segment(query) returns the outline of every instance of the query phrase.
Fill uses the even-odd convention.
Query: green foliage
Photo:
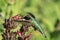
[[[39,23],[40,21],[40,24],[45,31],[47,36],[47,40],[60,40],[60,32],[59,32],[54,33],[56,29],[55,28],[55,24],[57,19],[60,20],[60,0],[17,0],[13,1],[14,3],[15,4],[11,4],[11,2],[9,7],[8,4],[6,1],[7,0],[0,0],[0,7],[2,10],[2,12],[5,18],[9,18],[9,16],[13,16],[17,14],[24,15],[22,16],[27,15],[27,12],[29,12],[33,13],[36,17],[36,18],[38,21]],[[45,40],[42,35],[38,32],[33,31],[33,36],[32,34],[31,40]],[[1,24],[0,29],[0,34],[1,34],[5,31],[3,31],[4,29],[2,25],[4,21],[2,21],[1,17],[0,20],[0,26]],[[0,37],[0,40],[1,40],[2,37]],[[55,33],[59,33],[57,34]],[[13,14],[10,14],[11,13]],[[59,27],[60,27],[60,26],[59,25]],[[1,36],[2,35],[0,35],[0,36]],[[56,35],[56,38],[55,36]]]

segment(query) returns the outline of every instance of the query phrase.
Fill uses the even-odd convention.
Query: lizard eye
[[[31,19],[28,15],[24,17],[24,19],[29,20]]]

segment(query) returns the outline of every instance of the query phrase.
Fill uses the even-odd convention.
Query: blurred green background
[[[40,24],[44,30],[46,35],[47,35],[47,39],[45,39],[42,35],[42,34],[37,31],[33,31],[33,36],[32,34],[31,40],[60,40],[60,0],[0,0],[0,14],[4,14],[2,15],[6,18],[9,18],[10,15],[11,17],[15,15],[20,14],[24,16],[25,15],[27,15],[27,12],[30,12],[34,14],[38,22],[40,22]],[[4,22],[0,16],[0,40],[2,39],[2,36],[1,35],[4,31],[3,25],[2,25]]]

